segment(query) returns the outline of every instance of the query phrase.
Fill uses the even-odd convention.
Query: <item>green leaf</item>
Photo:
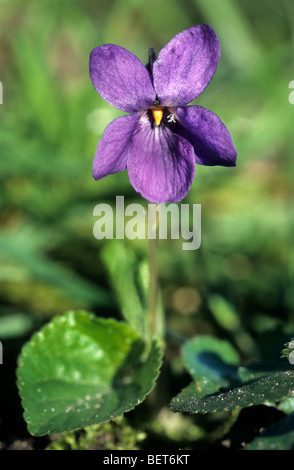
[[[115,240],[108,243],[102,253],[102,258],[109,273],[112,288],[116,294],[117,301],[124,318],[140,335],[144,340],[149,341],[150,336],[155,337],[162,345],[164,334],[164,313],[160,293],[158,297],[157,314],[155,331],[151,333],[151,323],[149,311],[149,267],[146,261],[139,262],[133,251],[129,249],[121,243],[117,243]]]
[[[198,397],[197,384],[193,383],[184,389],[172,402],[172,407],[173,411],[193,413],[203,413],[219,411],[228,411],[239,407],[240,408],[264,404],[271,405],[282,400],[284,400],[292,395],[294,372],[290,371],[280,371],[257,379],[247,383],[232,387],[222,392],[212,393]]]
[[[227,383],[228,378],[236,377],[236,373],[239,362],[239,355],[230,343],[224,340],[209,336],[199,336],[186,342],[182,350],[182,355],[185,366],[192,376],[196,380],[202,377],[210,381],[215,383],[219,386],[222,382]]]
[[[0,338],[5,339],[23,336],[27,334],[32,331],[35,325],[35,321],[34,321],[33,317],[23,313],[11,313],[0,317]]]
[[[233,409],[263,404],[273,404],[280,402],[292,396],[294,372],[287,370],[287,364],[282,362],[266,364],[261,362],[250,364],[246,366],[239,366],[239,356],[231,344],[226,341],[211,336],[200,336],[186,342],[182,350],[183,363],[193,378],[193,382],[181,391],[179,395],[172,400],[171,407],[173,411],[193,413],[202,413],[233,410]]]
[[[242,326],[239,315],[237,311],[231,303],[221,296],[216,294],[209,297],[208,303],[212,314],[217,323],[234,337],[234,341],[238,346],[243,351],[250,355],[254,355],[257,353],[255,345],[251,337],[245,330]]]
[[[116,295],[118,303],[124,317],[136,331],[140,332],[140,336],[144,337],[146,334],[147,325],[146,306],[142,297],[137,281],[137,261],[133,252],[127,249],[123,244],[114,242],[108,242],[108,244],[102,253],[102,258],[109,272],[111,283]]]
[[[284,400],[280,403],[278,404],[277,409],[278,409],[284,413],[287,414],[292,414],[290,413],[294,412],[294,398],[293,396]]]
[[[144,343],[138,334],[125,323],[109,319],[98,318],[86,312],[69,312],[62,316],[56,317],[26,343],[19,358],[17,371],[18,385],[24,409],[24,417],[28,425],[29,432],[34,435],[41,435],[66,431],[108,421],[130,410],[143,401],[154,385],[161,365],[161,352],[154,341],[146,354]]]
[[[241,324],[240,317],[237,312],[234,308],[227,300],[222,297],[218,295],[211,295],[208,301],[211,311],[216,320],[220,326],[229,331],[235,331],[239,328]]]
[[[200,336],[187,341],[182,348],[182,354],[184,365],[194,379],[192,390],[195,396],[200,397],[216,392],[221,387],[229,386],[231,380],[236,378],[237,365],[239,362],[239,356],[231,344],[223,340],[208,336]]]
[[[290,364],[294,364],[294,339],[292,338],[285,346],[281,353],[281,357],[283,358],[287,358],[288,359]]]
[[[238,375],[240,379],[243,383],[258,379],[258,378],[276,373],[277,372],[285,372],[289,370],[288,364],[283,361],[271,361],[267,362],[263,361],[250,363],[246,365],[241,365],[238,369]]]
[[[186,401],[188,404],[193,399],[204,397],[209,394],[215,393],[219,388],[228,386],[232,380],[236,380],[237,376],[237,366],[239,362],[239,358],[238,354],[230,343],[224,340],[209,336],[200,336],[187,341],[182,348],[182,354],[184,365],[194,379],[194,382],[187,387],[175,398],[171,401],[171,408],[175,411],[181,411],[180,407],[185,406]]]
[[[278,423],[272,426],[263,432],[257,437],[248,445],[246,446],[245,450],[293,450],[294,442],[294,412],[279,421]]]

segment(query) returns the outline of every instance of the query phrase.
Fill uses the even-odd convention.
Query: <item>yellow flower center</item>
[[[152,108],[152,112],[156,127],[157,125],[157,128],[160,124],[163,116],[163,108],[155,107],[157,108]]]

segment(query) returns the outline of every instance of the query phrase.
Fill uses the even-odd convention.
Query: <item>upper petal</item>
[[[170,106],[184,106],[201,94],[210,81],[216,70],[220,55],[220,48],[218,39],[213,29],[207,25],[197,25],[178,34],[161,50],[157,59],[153,65],[153,82],[161,105]]]
[[[129,147],[131,141],[132,135],[137,127],[140,116],[140,114],[129,114],[131,115],[122,116],[116,119],[108,125],[104,132],[103,136],[100,140],[98,144],[93,164],[93,175],[94,179],[98,180],[110,174],[118,172],[126,169]]]
[[[176,109],[176,114],[180,123],[184,129],[183,133],[193,145],[195,153],[196,163],[211,166],[215,165],[228,166],[236,166],[237,153],[229,131],[217,115],[206,109],[200,106],[188,106]]]
[[[143,110],[153,105],[156,96],[148,70],[137,57],[127,50],[119,46],[110,44],[106,44],[93,49],[90,55],[89,68],[90,77],[96,90],[108,103],[121,110],[127,112],[131,112]]]
[[[150,202],[157,203],[176,202],[182,200],[187,194],[195,176],[195,160],[193,147],[185,138],[172,132],[168,127],[160,125],[159,127],[151,128],[150,123],[141,123],[139,127],[133,136],[127,164],[128,173],[130,181],[135,190]]]

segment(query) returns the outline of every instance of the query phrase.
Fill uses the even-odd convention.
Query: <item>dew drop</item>
[[[289,354],[288,359],[290,363],[290,364],[294,364],[294,351],[293,351]]]

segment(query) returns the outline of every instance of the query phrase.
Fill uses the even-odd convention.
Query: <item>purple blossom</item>
[[[195,176],[195,164],[231,166],[235,166],[237,154],[229,132],[217,115],[200,106],[185,106],[202,93],[214,75],[220,56],[220,48],[218,39],[212,28],[207,25],[197,25],[178,34],[160,51],[157,60],[153,49],[150,50],[150,60],[146,68],[139,59],[127,50],[119,46],[111,44],[102,45],[92,50],[89,63],[90,76],[95,88],[102,98],[115,107],[130,114],[119,117],[108,125],[98,145],[93,165],[93,178],[98,180],[110,174],[127,169],[130,182],[136,191],[149,201],[156,203],[177,202],[184,198],[188,192]]]

